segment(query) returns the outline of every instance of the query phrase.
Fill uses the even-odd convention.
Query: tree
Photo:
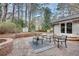
[[[12,22],[14,20],[15,8],[15,3],[13,3],[13,7],[12,16]]]
[[[30,25],[30,29],[31,31],[35,31],[35,24],[33,20],[31,20]]]
[[[77,3],[72,3],[68,5],[72,6],[71,7],[71,10],[74,11],[75,14],[79,13],[79,4]]]
[[[67,4],[65,3],[58,3],[57,7],[57,11],[60,16],[60,17],[64,17],[66,7],[68,10]]]
[[[29,26],[28,27],[30,32],[30,23],[32,19],[32,17],[36,15],[40,10],[41,6],[41,4],[29,3],[27,5],[28,17],[29,22]]]
[[[25,20],[27,24],[27,2],[25,5]]]
[[[19,3],[17,4],[18,8],[17,6],[18,10],[18,21],[20,18],[20,4]]]
[[[25,7],[23,3],[20,3],[19,5],[20,9],[19,7],[20,11],[20,17],[22,20],[24,15],[22,14],[26,12],[24,12],[24,7]]]
[[[58,14],[62,16],[60,17],[65,17],[66,14],[67,16],[79,13],[79,4],[73,3],[58,3],[57,7],[57,11],[61,13]]]
[[[2,6],[2,21],[6,21],[7,12],[8,8],[8,3],[3,3]]]
[[[28,14],[27,18],[28,16],[28,22],[29,20],[28,25],[28,30],[30,33],[30,28],[31,16],[31,3],[28,3],[27,6],[27,16]]]
[[[2,11],[2,6],[0,2],[0,17],[1,19]]]
[[[50,18],[52,14],[51,10],[47,7],[45,7],[44,12],[44,21],[42,27],[43,30],[46,31],[51,28],[51,18]]]

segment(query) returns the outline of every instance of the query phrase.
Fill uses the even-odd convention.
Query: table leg
[[[59,47],[59,38],[58,40],[58,49]]]
[[[65,46],[67,49],[67,45],[65,41]]]
[[[43,39],[41,40],[42,42],[43,45]]]
[[[49,38],[49,42],[51,43],[51,38]]]

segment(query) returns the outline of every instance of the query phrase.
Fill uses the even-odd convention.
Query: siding
[[[60,24],[54,26],[54,34],[61,35],[65,35],[69,36],[69,37],[74,35],[75,37],[75,35],[79,37],[79,23],[72,23],[72,34],[66,33],[61,33],[61,28]]]
[[[54,28],[54,33],[56,34],[60,34],[61,32],[60,31],[60,27],[61,29],[60,25],[55,25]]]
[[[72,33],[74,34],[78,34],[79,36],[79,23],[73,23],[72,26]]]

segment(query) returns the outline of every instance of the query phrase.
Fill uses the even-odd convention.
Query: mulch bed
[[[0,38],[14,38],[15,36],[15,34],[0,34]]]

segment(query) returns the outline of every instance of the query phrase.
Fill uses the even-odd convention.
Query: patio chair
[[[48,34],[46,38],[51,44],[52,35]]]
[[[43,33],[45,34],[41,35],[44,42],[45,40],[48,41],[50,44],[51,42],[51,37],[50,33]]]
[[[66,49],[67,47],[67,36],[63,35],[62,36],[58,36],[55,38],[55,42],[57,42],[58,46],[59,49],[59,43],[63,44],[64,42]]]
[[[54,34],[53,37],[53,41],[55,45],[57,43],[55,42],[57,38],[57,35]]]

